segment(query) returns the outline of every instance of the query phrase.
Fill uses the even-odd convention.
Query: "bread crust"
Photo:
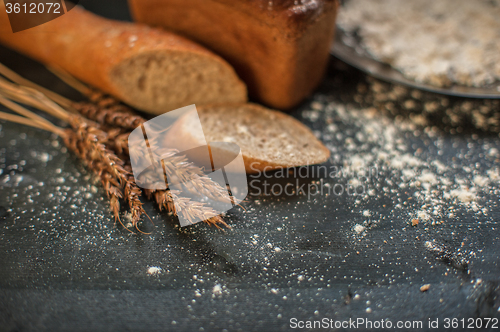
[[[10,28],[4,4],[0,0],[0,42],[45,64],[59,67],[81,80],[113,95],[131,105],[142,110],[158,113],[157,110],[145,109],[139,105],[119,88],[111,79],[111,73],[119,64],[140,54],[159,52],[169,52],[195,54],[204,57],[221,64],[230,72],[234,73],[234,82],[227,82],[234,86],[235,100],[246,101],[246,87],[239,79],[232,68],[223,59],[201,46],[185,38],[172,33],[138,24],[116,21],[103,18],[86,11],[78,6],[59,18],[31,29],[15,33]]]
[[[270,107],[281,109],[288,109],[295,106],[312,92],[321,81],[325,71],[329,57],[329,49],[333,39],[338,0],[311,0],[303,4],[293,0],[276,0],[272,1],[258,0],[129,0],[133,16],[136,21],[170,29],[198,42],[224,57],[236,70],[248,86],[250,95]]]

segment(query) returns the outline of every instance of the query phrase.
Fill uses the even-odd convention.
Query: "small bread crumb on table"
[[[160,267],[152,266],[148,268],[147,273],[150,275],[156,275],[161,274],[162,270]]]
[[[421,286],[420,290],[421,292],[425,292],[429,290],[431,285],[430,284],[426,284],[422,286]]]

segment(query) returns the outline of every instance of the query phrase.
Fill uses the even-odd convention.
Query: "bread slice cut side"
[[[224,62],[215,57],[204,53],[190,52],[179,50],[157,50],[152,52],[138,54],[123,61],[114,66],[110,73],[110,83],[116,86],[114,90],[120,92],[122,100],[139,109],[145,109],[154,114],[160,114],[191,104],[236,103],[246,99],[246,87],[238,79],[233,69]]]
[[[192,104],[198,105],[216,103],[247,102],[246,87],[229,64],[216,54],[188,39],[165,30],[152,28],[144,25],[110,20],[93,14],[77,6],[63,16],[28,30],[12,33],[4,3],[0,0],[0,42],[42,63],[62,69],[82,81],[116,97],[140,110],[155,114],[159,114]]]
[[[196,132],[189,128],[196,128],[194,121],[197,121],[197,117],[191,114],[179,119],[165,138],[171,145],[179,148],[191,146],[209,144],[212,149],[223,149],[224,145],[210,142],[225,142],[234,143],[239,146],[242,152],[247,174],[284,168],[324,163],[330,157],[330,152],[313,134],[308,127],[292,117],[281,112],[272,110],[253,104],[228,104],[226,105],[214,105],[197,107],[199,117],[204,133]],[[234,151],[226,151],[230,154],[234,154]]]

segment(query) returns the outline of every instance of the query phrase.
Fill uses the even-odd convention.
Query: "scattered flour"
[[[457,218],[456,210],[461,208],[479,214],[487,215],[488,209],[482,206],[483,196],[492,191],[490,183],[500,183],[500,176],[498,167],[483,171],[470,162],[470,157],[465,157],[455,148],[455,155],[440,158],[444,151],[450,153],[451,146],[446,148],[438,130],[416,124],[410,119],[388,117],[374,108],[364,108],[351,104],[342,104],[335,101],[323,100],[323,112],[315,110],[308,110],[308,117],[327,122],[333,124],[332,131],[328,130],[321,138],[325,144],[332,152],[332,161],[342,164],[346,169],[355,170],[344,174],[346,183],[353,186],[364,186],[364,197],[358,198],[358,202],[373,196],[393,198],[395,209],[408,209],[408,221],[415,217],[422,225],[437,225],[451,219]],[[353,225],[353,233],[362,234],[374,225],[373,221]],[[375,175],[376,179],[364,178],[358,175],[368,173],[361,170],[375,169],[380,173]],[[482,148],[487,159],[493,161],[495,157],[486,152],[492,149],[485,144]],[[371,217],[372,211],[361,209],[362,217]],[[405,200],[401,200],[401,192],[411,196]],[[476,144],[472,135],[470,144]],[[311,116],[311,112],[318,113]]]

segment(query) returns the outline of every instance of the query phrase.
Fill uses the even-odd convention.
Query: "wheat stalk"
[[[94,127],[89,126],[75,116],[70,121],[72,128],[65,130],[52,124],[43,118],[6,98],[0,93],[0,103],[17,113],[24,115],[25,117],[16,116],[8,113],[0,112],[0,119],[11,121],[47,130],[52,132],[62,137],[66,146],[83,160],[91,170],[99,176],[107,192],[115,218],[119,220],[119,199],[125,197],[128,201],[132,216],[132,224],[140,231],[137,227],[137,223],[141,216],[145,212],[139,199],[140,194],[140,190],[134,183],[130,181],[130,174],[123,168],[124,162],[102,144],[108,139],[106,133]]]
[[[196,202],[184,197],[179,197],[179,191],[173,190],[157,190],[145,189],[144,191],[149,199],[154,199],[159,207],[160,211],[165,210],[174,214],[175,215],[182,214],[184,218],[191,222],[198,220],[204,220],[204,222],[217,227],[220,228],[218,224],[221,224],[228,228],[230,228],[216,212],[211,208],[200,202]]]
[[[129,134],[128,130],[133,130],[147,121],[143,118],[133,113],[133,111],[112,97],[90,88],[62,70],[51,67],[46,67],[53,73],[66,83],[89,98],[91,102],[70,102],[71,106],[86,118],[96,122],[100,125],[121,128],[126,131],[114,137],[112,144],[116,153],[130,156],[129,148],[127,139]],[[201,168],[197,167],[184,156],[177,153],[179,152],[173,149],[167,152],[169,156],[165,164],[165,170],[169,179],[178,179],[185,183],[191,183],[186,188],[189,192],[207,197],[216,200],[226,202],[231,202],[226,189],[206,176]],[[135,155],[146,157],[143,151],[136,151]],[[149,145],[153,147],[157,142],[149,139]],[[17,83],[19,83],[19,79],[13,75],[9,75],[12,79],[18,79]],[[25,82],[28,80],[22,79],[21,81]],[[1,66],[0,73],[3,73]],[[56,97],[56,101],[61,98]]]
[[[47,66],[46,68],[68,85],[72,87],[90,100],[90,106],[96,106],[97,108],[112,109],[116,112],[134,114],[133,110],[123,104],[117,99],[98,90],[90,88],[83,83],[78,80],[68,73],[63,70],[59,68]]]
[[[22,124],[28,126],[34,127],[34,128],[47,130],[59,135],[65,131],[61,130],[60,133],[57,128],[50,128],[43,124],[41,124],[34,120],[19,116],[8,113],[2,112],[0,110],[0,119],[15,123]],[[4,100],[5,99],[0,96],[0,103],[4,105]]]
[[[74,119],[71,124],[76,135],[67,135],[67,144],[71,147],[73,151],[88,163],[89,167],[98,173],[105,184],[109,183],[119,189],[122,189],[123,196],[115,195],[118,198],[124,198],[127,200],[131,214],[131,221],[134,227],[139,230],[137,224],[141,217],[145,212],[140,201],[141,191],[133,179],[128,171],[124,169],[125,162],[108,149],[105,144],[108,140],[107,134],[97,128],[89,126],[84,122]]]
[[[146,121],[144,118],[124,110],[123,107],[115,105],[109,106],[105,106],[97,105],[91,102],[78,102],[71,105],[82,115],[87,118],[104,125],[109,125],[109,126],[122,128],[128,130],[134,130]]]
[[[71,151],[77,154],[100,179],[106,191],[115,219],[121,221],[119,217],[120,205],[120,200],[125,199],[128,203],[130,211],[132,224],[140,232],[137,226],[138,221],[145,212],[140,201],[141,192],[126,165],[124,160],[128,155],[128,144],[125,144],[129,133],[125,133],[119,128],[112,128],[105,131],[91,121],[78,115],[70,114],[39,91],[32,88],[14,85],[4,80],[0,80],[0,103],[20,114],[24,115],[26,118],[0,112],[0,119],[16,122],[51,131],[60,136]],[[179,197],[177,192],[160,191],[155,193],[155,199],[160,208],[166,208],[175,214],[180,213],[188,220],[200,219],[219,228],[218,223],[228,226],[213,210],[202,203]],[[193,176],[184,172],[194,172],[194,176],[202,171],[195,168],[185,161],[184,157],[180,156],[173,159],[167,168],[171,173],[177,172],[180,176],[189,177]],[[70,124],[71,128],[64,130],[54,125],[49,121],[13,102],[9,99],[32,106],[57,117]],[[200,192],[221,199],[225,197],[220,186],[204,175],[197,178],[195,182],[201,183]],[[175,198],[179,211],[175,211],[173,202]],[[178,163],[186,163],[185,167],[174,167]],[[117,150],[125,158],[121,158],[115,154]],[[147,191],[146,195],[151,196],[151,192]],[[209,187],[212,187],[213,192],[209,191]]]
[[[60,105],[66,108],[71,107],[72,102],[68,99],[63,97],[58,94],[51,91],[24,78],[13,71],[7,67],[0,63],[0,73],[11,81],[15,82],[20,85],[32,88],[42,93],[46,96]]]

